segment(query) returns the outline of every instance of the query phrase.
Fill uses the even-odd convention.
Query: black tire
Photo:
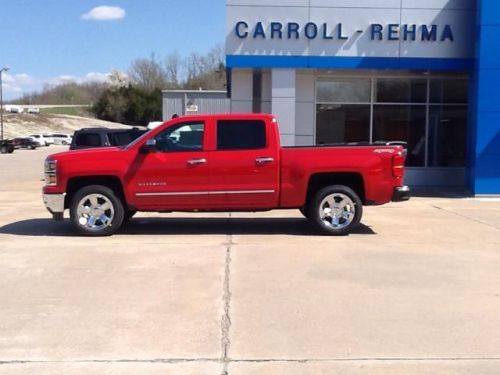
[[[10,147],[9,149],[8,147],[8,153],[11,154],[14,152],[14,147]]]
[[[8,151],[8,149],[6,145],[2,145],[0,148],[0,153],[2,154],[6,154]]]
[[[91,185],[82,188],[75,193],[71,200],[70,207],[70,216],[72,224],[76,231],[82,235],[95,237],[100,236],[109,236],[115,233],[121,226],[124,220],[124,209],[122,201],[117,196],[114,191],[107,187],[100,185]],[[103,215],[110,220],[108,224],[99,219],[95,221],[95,216],[93,217],[95,226],[94,228],[90,228],[90,219],[85,223],[80,222],[91,216],[84,217],[83,215],[79,216],[78,211],[79,202],[90,196],[98,196],[97,203],[101,206],[108,202],[111,208],[103,212]],[[88,202],[91,205],[89,198]]]
[[[125,214],[124,221],[128,221],[138,212],[135,210],[127,210]]]
[[[66,141],[62,141],[62,145],[66,146],[68,143]]]
[[[320,190],[315,194],[307,208],[307,216],[316,228],[324,234],[341,236],[349,234],[355,227],[359,225],[362,215],[363,209],[362,202],[358,195],[349,187],[342,185],[331,185]],[[327,200],[327,198],[339,206],[334,208],[334,215],[328,215],[325,210],[331,207]],[[322,211],[327,215],[322,218]]]

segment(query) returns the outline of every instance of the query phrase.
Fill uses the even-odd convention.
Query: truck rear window
[[[239,150],[258,149],[266,147],[266,131],[264,121],[256,120],[221,120],[217,122],[217,150]]]

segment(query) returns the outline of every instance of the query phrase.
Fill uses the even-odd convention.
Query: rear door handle
[[[190,166],[194,166],[203,164],[207,163],[207,160],[205,158],[202,158],[198,159],[192,159],[187,161],[187,164]]]
[[[259,157],[261,158],[257,158],[256,161],[257,164],[261,165],[274,162],[274,158],[270,157]]]

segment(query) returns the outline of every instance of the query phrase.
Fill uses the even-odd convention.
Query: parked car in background
[[[35,142],[32,138],[14,138],[12,142],[15,148],[17,149],[21,149],[21,148],[33,150],[40,146],[37,144],[39,143]]]
[[[5,111],[11,113],[22,113],[24,112],[24,108],[20,106],[14,105],[6,105],[5,107]]]
[[[42,134],[46,141],[48,145],[54,144],[54,139],[52,135],[50,134]]]
[[[72,136],[67,134],[52,134],[51,137],[53,138],[55,146],[56,145],[70,145],[72,141]]]
[[[40,108],[36,107],[31,107],[27,109],[27,113],[34,114],[39,114],[40,112]]]
[[[12,153],[14,152],[14,146],[12,142],[12,141],[4,139],[5,140],[0,140],[0,152],[1,154]]]
[[[53,138],[47,136],[43,134],[34,134],[28,136],[31,138],[41,146],[49,146],[49,145],[54,143]]]
[[[123,146],[127,145],[148,131],[147,130],[135,128],[127,129],[92,128],[85,128],[75,132],[71,143],[70,150],[84,149],[91,148],[102,147]]]

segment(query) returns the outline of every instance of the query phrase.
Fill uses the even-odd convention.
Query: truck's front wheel
[[[351,188],[341,185],[334,185],[323,188],[316,193],[310,203],[307,210],[307,216],[311,221],[321,232],[331,235],[344,235],[348,234],[359,224],[362,214],[362,203],[360,198]]]
[[[87,236],[106,236],[111,235],[117,231],[123,223],[124,217],[124,209],[121,201],[112,190],[107,187],[99,185],[90,185],[82,188],[76,192],[71,201],[70,212],[71,221],[76,230],[80,233]]]

